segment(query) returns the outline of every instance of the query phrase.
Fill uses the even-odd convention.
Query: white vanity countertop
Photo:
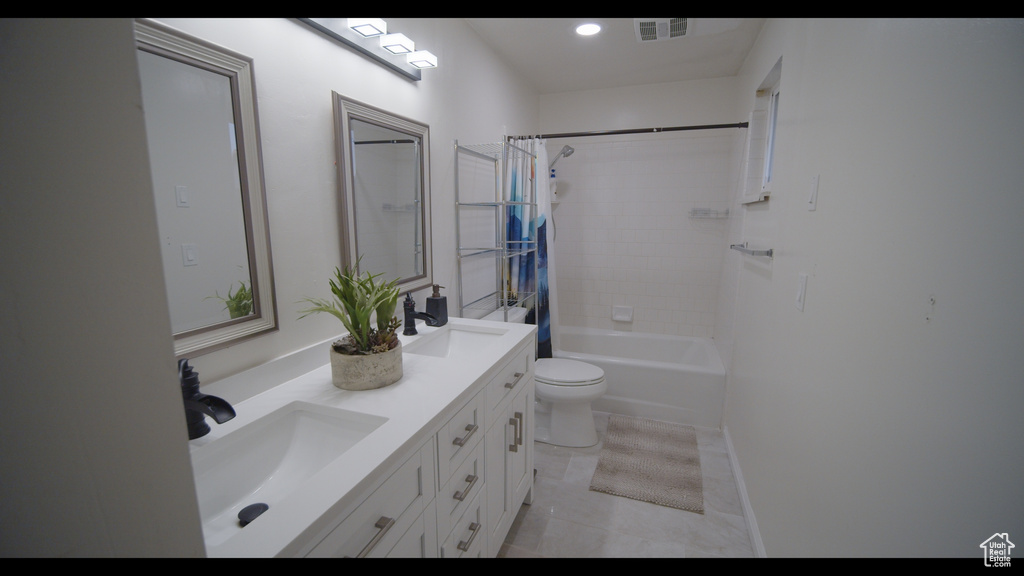
[[[403,346],[403,378],[396,383],[376,390],[348,391],[336,388],[332,383],[327,344],[322,344],[322,365],[300,376],[282,383],[234,405],[236,417],[220,426],[210,421],[211,433],[189,443],[193,451],[222,437],[293,401],[302,401],[385,417],[387,421],[311,478],[300,488],[262,514],[258,519],[221,542],[214,542],[206,535],[208,557],[265,557],[302,554],[310,541],[322,536],[358,503],[357,499],[373,481],[399,463],[398,459],[425,439],[448,417],[477,391],[471,386],[501,366],[524,341],[533,342],[537,326],[452,318],[448,324],[509,330],[480,354],[457,361],[407,353],[407,345],[439,329],[417,324],[417,336],[400,336]],[[258,376],[259,367],[243,374]]]

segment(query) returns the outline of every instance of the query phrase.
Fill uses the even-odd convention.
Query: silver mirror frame
[[[173,335],[177,358],[192,357],[211,352],[249,338],[278,329],[266,199],[260,142],[252,59],[212,43],[193,37],[167,25],[147,19],[138,19],[135,23],[135,35],[138,48],[173,58],[189,60],[211,69],[216,69],[235,77],[238,94],[235,106],[237,119],[240,129],[239,150],[240,174],[243,193],[243,208],[250,259],[250,275],[254,296],[252,315]]]
[[[408,134],[421,139],[422,156],[420,170],[422,196],[421,201],[421,217],[423,273],[401,280],[397,286],[400,292],[408,292],[428,287],[433,284],[432,269],[430,186],[430,153],[429,126],[411,119],[395,115],[380,109],[345,97],[333,91],[332,96],[334,105],[337,164],[340,200],[341,238],[341,251],[342,267],[356,267],[358,258],[356,237],[354,192],[355,188],[354,171],[352,165],[351,120],[360,120]]]

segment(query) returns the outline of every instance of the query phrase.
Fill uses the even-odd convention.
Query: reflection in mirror
[[[343,266],[358,266],[360,273],[382,274],[384,278],[399,278],[399,290],[404,292],[432,285],[430,240],[429,167],[429,127],[424,125],[345,98],[335,93],[336,130],[340,189],[342,204],[342,250]]]
[[[247,295],[251,280],[238,167],[230,78],[195,66],[141,50],[138,56],[154,186],[163,259],[173,332],[181,333],[232,319],[223,298],[233,305],[238,303],[230,297],[236,294]]]
[[[382,273],[385,278],[410,278],[423,274],[422,247],[420,233],[422,214],[420,199],[419,175],[421,139],[354,118],[350,123],[350,137],[352,145],[353,187],[357,252],[363,256],[362,268],[372,274]]]
[[[276,323],[265,202],[251,61],[243,56],[186,35],[157,22],[136,21],[139,70],[168,301],[177,357],[194,356],[276,328]]]

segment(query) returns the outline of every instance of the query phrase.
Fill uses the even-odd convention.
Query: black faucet
[[[403,302],[404,312],[404,328],[403,335],[414,335],[418,333],[415,327],[415,321],[417,318],[425,320],[427,326],[440,326],[438,319],[434,316],[425,312],[419,312],[415,311],[415,302],[409,292]]]
[[[204,394],[199,392],[199,380],[198,375],[188,363],[188,359],[179,359],[178,364],[179,376],[188,429],[189,439],[195,439],[203,436],[210,432],[210,428],[205,420],[205,416],[211,416],[219,425],[235,417],[235,411],[228,402],[218,397]]]

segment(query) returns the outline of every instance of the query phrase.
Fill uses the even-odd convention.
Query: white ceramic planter
[[[384,353],[364,355],[347,355],[339,353],[330,346],[330,352],[333,384],[340,389],[349,390],[367,390],[381,388],[394,383],[401,379],[403,375],[402,362],[402,346],[400,341],[396,347]]]

